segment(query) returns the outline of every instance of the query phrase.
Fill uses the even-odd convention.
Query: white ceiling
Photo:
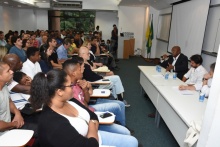
[[[180,0],[121,0],[121,3],[120,1],[119,6],[141,6],[145,7],[150,5],[151,6],[158,10],[166,8],[170,6],[170,4],[171,4],[175,2],[182,1]],[[21,3],[20,4],[19,0],[0,0],[0,5],[9,7],[24,8],[33,8],[37,6]],[[39,3],[49,3],[52,1],[50,0],[34,0],[34,2]],[[59,0],[62,1],[64,0]],[[118,1],[120,0],[116,0]]]
[[[174,3],[182,0],[121,0],[120,4],[118,5],[123,6],[145,6],[143,7],[147,6],[151,6],[154,7],[154,8],[159,10],[170,7],[172,3]]]

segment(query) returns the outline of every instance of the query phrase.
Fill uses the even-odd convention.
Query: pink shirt
[[[83,104],[84,106],[84,94],[80,86],[79,85],[75,85],[74,87],[73,85],[73,97]],[[94,112],[95,109],[91,107],[89,107],[90,110]]]

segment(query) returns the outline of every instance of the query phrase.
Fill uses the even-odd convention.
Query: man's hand
[[[208,73],[206,74],[205,74],[203,78],[208,80],[209,79],[213,77]]]
[[[30,86],[32,81],[32,79],[28,76],[26,77],[26,81],[25,85],[26,85]]]
[[[82,89],[83,91],[88,89],[87,86],[88,82],[84,80],[78,80],[77,83]]]
[[[166,71],[171,71],[169,70],[174,69],[174,66],[172,64],[168,63],[168,68],[167,66]]]
[[[179,90],[186,90],[187,88],[187,86],[181,85],[179,86]]]
[[[166,60],[168,57],[168,55],[164,54],[162,57],[163,60]]]
[[[23,118],[20,113],[16,113],[18,114],[15,114],[15,116],[13,120],[11,121],[14,123],[16,123],[16,128],[20,128],[24,125],[24,121]]]

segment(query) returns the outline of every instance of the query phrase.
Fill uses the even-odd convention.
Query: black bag
[[[106,56],[96,56],[96,58],[95,62],[98,63],[102,63],[104,65],[108,65],[108,57]]]

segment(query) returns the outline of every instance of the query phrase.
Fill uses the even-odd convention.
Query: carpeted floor
[[[171,133],[162,119],[161,118],[160,126],[161,127],[157,128],[155,123],[154,122],[154,118],[149,118],[147,115],[150,113],[155,112],[155,108],[149,99],[145,98],[143,94],[141,94],[141,87],[139,83],[140,78],[140,72],[137,66],[139,65],[150,66],[154,65],[153,63],[149,63],[144,60],[143,58],[139,57],[130,57],[129,59],[125,60],[120,60],[118,64],[119,68],[120,66],[120,71],[115,71],[115,74],[119,75],[122,81],[123,85],[125,89],[124,98],[132,105],[128,108],[126,108],[126,120],[127,126],[135,131],[134,135],[144,147],[177,147],[179,146],[175,139],[172,135]]]

